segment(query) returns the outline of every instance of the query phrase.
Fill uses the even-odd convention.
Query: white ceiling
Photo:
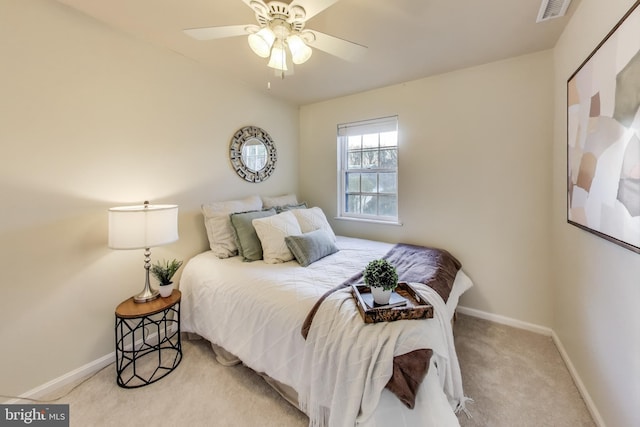
[[[294,74],[281,79],[266,64],[267,60],[256,56],[250,49],[245,36],[207,41],[197,41],[185,35],[182,30],[187,28],[257,23],[253,12],[242,0],[57,0],[115,28],[120,29],[156,45],[166,47],[210,68],[223,78],[237,79],[255,88],[292,103],[300,105],[412,80],[449,71],[552,48],[580,0],[573,0],[565,16],[537,24],[536,19],[542,0],[341,0],[308,21],[306,27],[367,46],[367,53],[356,63],[345,61],[315,49],[310,61],[295,67]]]

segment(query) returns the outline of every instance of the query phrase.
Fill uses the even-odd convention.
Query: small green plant
[[[365,284],[370,287],[381,287],[385,290],[392,290],[397,287],[398,279],[396,268],[385,259],[379,259],[370,262],[366,267],[363,274]]]
[[[174,275],[184,262],[174,259],[170,261],[164,260],[161,262],[159,261],[151,266],[151,272],[155,278],[159,281],[160,286],[164,286],[172,284],[172,279]]]

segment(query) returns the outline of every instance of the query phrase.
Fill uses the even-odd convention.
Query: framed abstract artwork
[[[639,0],[633,6],[567,81],[567,219],[569,223],[640,254],[640,13]]]

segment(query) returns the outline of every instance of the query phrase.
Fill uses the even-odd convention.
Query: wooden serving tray
[[[359,311],[365,323],[374,323],[386,321],[391,321],[407,319],[421,319],[433,317],[433,309],[432,305],[422,300],[413,287],[405,282],[400,282],[394,292],[407,299],[407,304],[404,306],[387,308],[381,307],[370,308],[363,299],[363,295],[371,293],[368,286],[361,284],[351,284],[352,292]]]

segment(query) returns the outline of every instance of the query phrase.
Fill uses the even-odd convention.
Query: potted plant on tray
[[[378,259],[370,262],[366,267],[363,274],[365,284],[371,289],[375,303],[380,304],[388,304],[391,294],[398,284],[398,275],[395,267],[385,259]]]
[[[162,262],[159,261],[151,267],[151,272],[155,278],[159,281],[159,291],[162,297],[167,297],[171,295],[173,288],[173,283],[172,278],[184,262],[174,259],[170,261],[163,260]]]

